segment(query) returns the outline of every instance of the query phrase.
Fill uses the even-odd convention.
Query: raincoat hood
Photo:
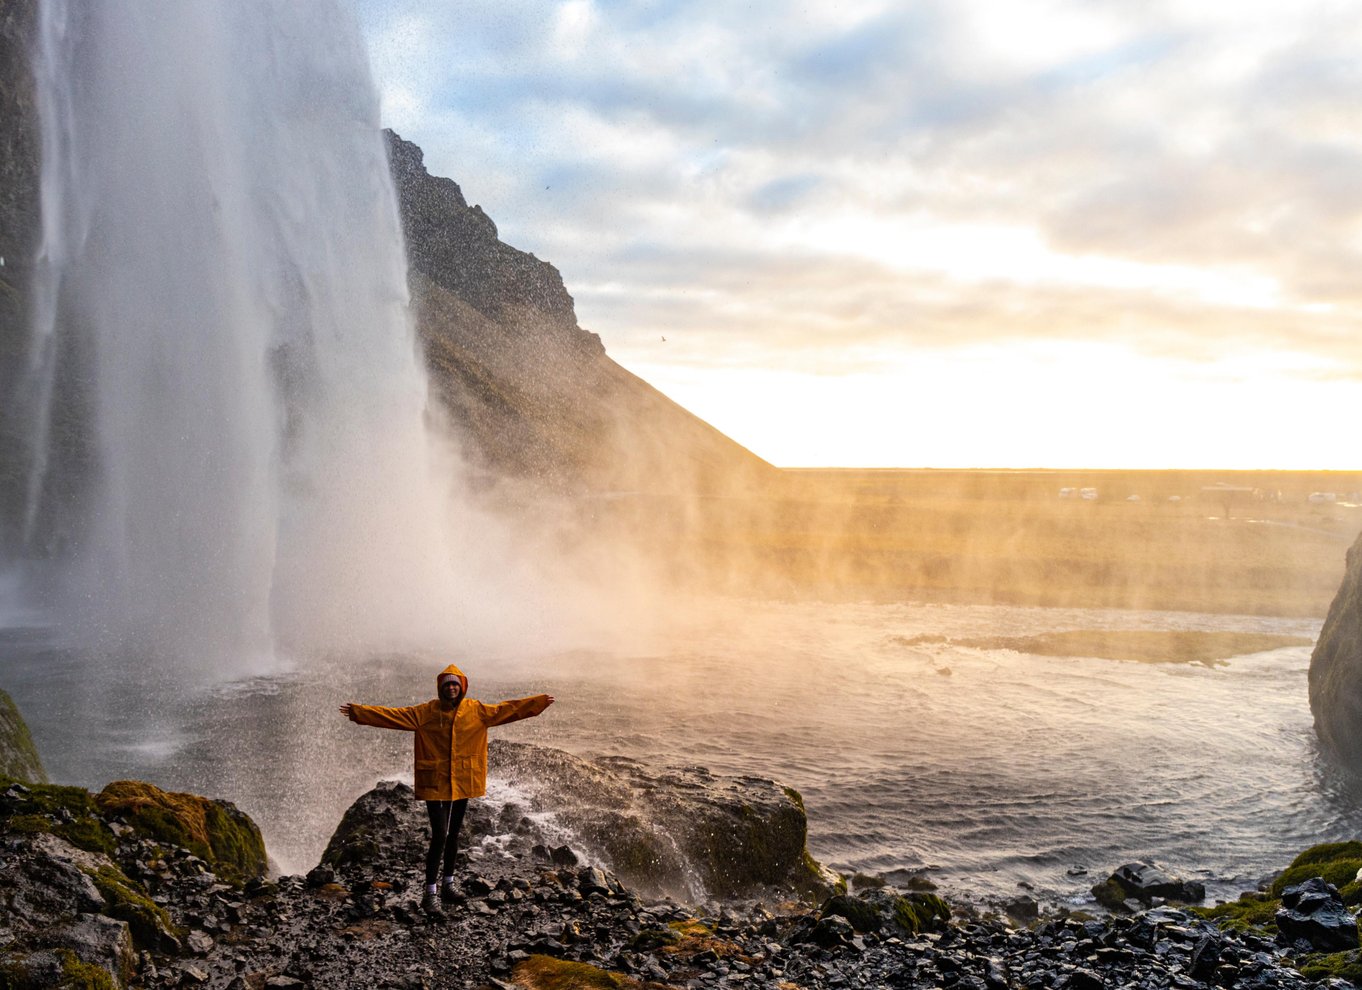
[[[459,680],[461,684],[461,697],[466,697],[468,693],[468,679],[457,665],[449,664],[437,677],[437,698],[439,695],[439,690],[442,684],[446,679],[455,678]]]

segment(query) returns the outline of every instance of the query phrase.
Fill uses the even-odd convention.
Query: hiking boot
[[[442,883],[440,891],[440,900],[445,904],[462,904],[466,900],[465,896],[453,880],[447,880]]]
[[[433,891],[425,890],[421,903],[421,910],[428,915],[433,916],[440,916],[444,914],[439,896]]]

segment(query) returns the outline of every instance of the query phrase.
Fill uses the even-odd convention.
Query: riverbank
[[[125,785],[95,797],[81,790],[4,781],[0,790],[0,986],[13,990],[41,987],[198,987],[249,990],[300,988],[521,988],[525,990],[746,987],[794,990],[935,986],[974,990],[1083,990],[1127,986],[1197,990],[1214,986],[1305,988],[1335,973],[1358,974],[1356,953],[1316,954],[1308,941],[1273,939],[1274,901],[1290,891],[1272,888],[1210,918],[1158,900],[1117,904],[1118,916],[1071,912],[1020,899],[1005,912],[948,904],[918,882],[900,890],[868,876],[796,889],[785,869],[720,904],[642,895],[611,872],[578,859],[570,848],[544,846],[528,820],[473,818],[458,900],[436,917],[421,913],[419,863],[424,837],[419,805],[404,784],[385,784],[361,798],[347,813],[317,867],[305,875],[268,878],[251,871],[260,864],[229,805]],[[176,816],[147,808],[207,808],[196,852],[174,841]],[[1347,856],[1301,864],[1286,879],[1348,870]],[[739,846],[725,854],[740,860],[754,851]]]

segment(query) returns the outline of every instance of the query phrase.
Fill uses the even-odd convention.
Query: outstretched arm
[[[347,703],[339,708],[340,714],[359,724],[409,731],[417,730],[418,722],[415,706],[397,708]]]
[[[511,700],[492,705],[480,703],[482,721],[489,727],[539,715],[555,701],[554,697],[547,695],[538,695],[525,698]]]

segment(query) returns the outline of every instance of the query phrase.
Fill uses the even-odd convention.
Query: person
[[[425,863],[425,890],[421,905],[426,914],[442,914],[441,904],[456,902],[462,898],[453,877],[458,838],[469,799],[482,796],[486,792],[487,728],[542,714],[555,698],[543,694],[489,705],[467,696],[468,678],[452,663],[437,676],[437,698],[421,704],[397,708],[347,703],[340,707],[339,714],[359,724],[414,732],[414,780],[416,797],[425,802],[430,825],[430,840]],[[437,898],[437,881],[443,860],[443,881]]]

